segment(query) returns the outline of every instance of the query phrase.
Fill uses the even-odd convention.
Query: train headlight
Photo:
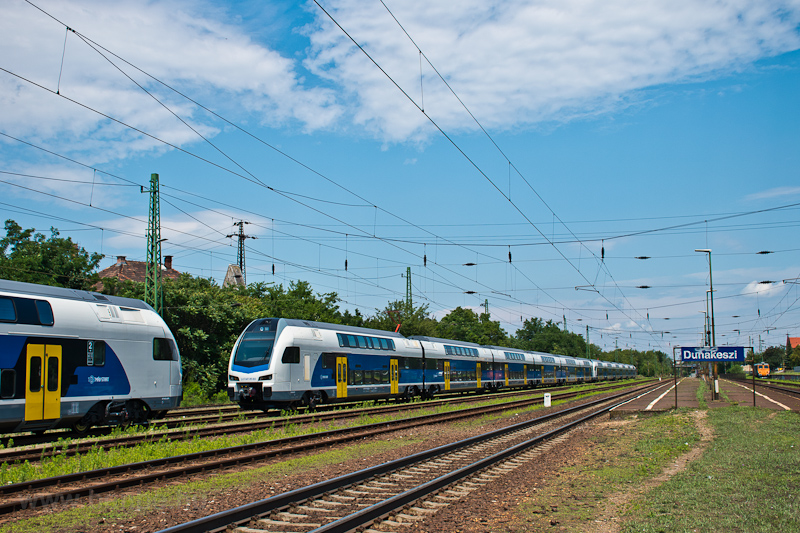
[[[239,381],[239,379],[238,377],[233,375],[229,375],[228,377],[229,381]]]
[[[272,380],[273,375],[269,374],[268,375],[264,375],[259,377],[259,381],[267,381]]]

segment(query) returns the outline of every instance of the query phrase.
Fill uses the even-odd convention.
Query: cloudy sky
[[[785,344],[786,335],[800,336],[800,246],[796,239],[800,204],[800,1],[469,1],[320,0],[316,3],[266,2],[5,0],[0,19],[0,183],[2,216],[47,234],[51,225],[89,250],[105,253],[104,268],[121,255],[144,261],[148,197],[139,191],[153,172],[160,175],[163,247],[179,270],[221,281],[228,264],[237,262],[233,223],[247,220],[247,282],[310,281],[317,292],[337,292],[346,308],[370,315],[405,296],[407,267],[411,269],[413,299],[440,317],[457,306],[488,310],[511,333],[531,316],[560,322],[605,348],[671,349],[701,344],[709,276],[708,254],[693,250],[711,248],[717,345]]]

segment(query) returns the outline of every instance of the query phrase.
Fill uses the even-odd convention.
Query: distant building
[[[793,351],[799,344],[800,346],[800,337],[788,337],[787,335],[787,341]]]
[[[222,286],[223,288],[231,286],[244,287],[245,285],[244,277],[242,273],[241,268],[237,265],[232,264],[228,266],[228,267],[224,281]]]
[[[147,262],[127,260],[125,256],[117,256],[117,262],[113,265],[97,273],[101,279],[111,278],[115,278],[121,281],[128,280],[143,283],[145,282]],[[161,273],[162,279],[178,279],[182,273],[172,268],[172,256],[168,255],[163,257],[163,265],[161,265]],[[102,280],[92,288],[97,291],[102,291],[103,285]]]

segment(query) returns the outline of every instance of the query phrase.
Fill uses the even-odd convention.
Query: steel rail
[[[627,391],[555,412],[549,413],[528,421],[522,422],[484,434],[422,452],[406,457],[288,492],[279,495],[162,530],[160,533],[198,533],[208,531],[224,531],[229,528],[244,525],[256,516],[263,515],[312,498],[318,497],[326,493],[363,482],[367,480],[459,449],[529,427],[588,408],[639,392],[646,387],[640,387],[633,391]],[[607,407],[609,409],[618,404],[614,404]]]
[[[487,413],[506,410],[521,406],[541,403],[541,398],[485,407],[478,407],[453,413],[426,415],[403,421],[380,422],[357,428],[345,428],[314,434],[289,437],[280,440],[279,445],[291,444],[291,446],[277,447],[273,441],[251,444],[148,461],[115,467],[24,482],[0,487],[0,494],[19,493],[45,487],[60,486],[105,477],[125,474],[122,478],[69,490],[65,489],[55,492],[0,503],[0,515],[59,502],[70,502],[102,493],[172,478],[250,463],[279,455],[284,455],[340,443],[344,443],[383,433],[434,423],[448,422]],[[135,471],[156,466],[165,466],[213,456],[245,451],[260,446],[269,446],[269,449],[188,466],[176,467],[171,470],[135,475],[129,475]],[[331,436],[326,439],[319,436]]]
[[[0,463],[22,462],[27,461],[32,463],[54,456],[70,456],[84,453],[99,446],[104,449],[130,447],[149,442],[154,442],[166,437],[170,440],[183,440],[199,437],[218,436],[270,428],[279,429],[291,424],[306,423],[317,423],[336,419],[355,418],[366,414],[386,414],[445,404],[465,403],[479,401],[488,396],[471,396],[442,400],[436,400],[429,402],[356,409],[340,409],[323,413],[306,414],[280,418],[270,418],[259,411],[260,416],[253,416],[257,421],[251,420],[229,423],[196,429],[190,427],[173,425],[180,428],[137,435],[116,437],[97,441],[68,444],[49,444],[33,448],[0,450]],[[625,384],[605,385],[587,389],[594,392],[617,388]],[[505,393],[507,397],[511,397],[532,394],[530,390]],[[574,392],[556,393],[555,399],[570,397]],[[209,419],[218,420],[214,416]],[[500,396],[490,396],[495,399]]]

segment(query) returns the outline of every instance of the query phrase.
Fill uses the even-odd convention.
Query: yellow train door
[[[336,374],[337,390],[337,398],[347,398],[347,392],[348,366],[346,357],[336,357],[336,366],[337,370]]]
[[[398,394],[399,390],[399,367],[397,359],[390,359],[390,370],[391,394]]]
[[[476,372],[477,388],[481,388],[481,366],[480,362],[476,362]]]
[[[27,372],[25,402],[25,421],[46,420],[60,418],[61,389],[60,391],[62,353],[61,346],[53,345],[28,345],[26,366]]]
[[[444,361],[444,378],[445,390],[448,391],[450,390],[450,377],[451,379],[450,370],[450,361]]]
[[[509,384],[509,365],[505,363],[504,368],[505,386],[507,387]]]
[[[527,385],[528,379],[527,381],[528,369],[528,365],[523,365],[523,373],[524,385]]]

